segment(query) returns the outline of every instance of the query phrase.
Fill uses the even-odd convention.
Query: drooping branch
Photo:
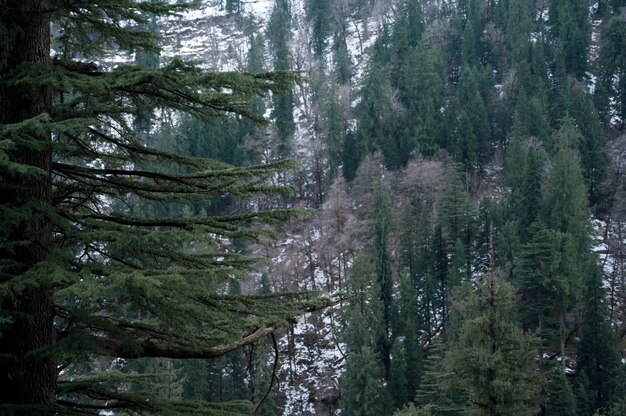
[[[256,329],[255,331],[235,342],[227,344],[222,344],[211,347],[201,347],[195,348],[187,346],[169,345],[150,339],[141,342],[140,345],[130,345],[119,339],[114,339],[96,335],[93,336],[93,341],[101,348],[109,352],[113,356],[127,359],[149,357],[156,357],[178,359],[207,359],[221,357],[227,353],[253,343],[266,336],[273,333],[277,328],[271,326]]]

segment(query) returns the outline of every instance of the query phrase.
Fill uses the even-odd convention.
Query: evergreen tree
[[[182,9],[183,5],[129,0],[78,2],[29,0],[4,2],[0,12],[0,139],[1,228],[5,237],[0,243],[0,301],[1,307],[0,380],[5,387],[0,394],[2,413],[40,414],[65,412],[97,414],[115,409],[144,414],[160,412],[169,414],[247,412],[249,403],[215,404],[169,400],[165,397],[136,394],[125,388],[130,382],[141,383],[143,378],[93,367],[88,375],[81,372],[93,358],[105,356],[127,359],[149,357],[180,359],[218,357],[265,336],[306,306],[293,295],[232,296],[216,290],[249,268],[251,260],[227,248],[235,238],[255,238],[262,232],[249,224],[288,218],[292,213],[278,211],[214,216],[173,216],[147,217],[121,208],[129,199],[184,205],[220,195],[250,196],[258,192],[281,192],[266,182],[290,162],[244,168],[154,149],[133,131],[132,121],[137,112],[136,102],[142,102],[141,112],[164,108],[206,119],[229,112],[260,120],[248,105],[260,92],[288,90],[295,77],[287,74],[225,74],[208,72],[177,58],[157,69],[125,64],[107,72],[73,57],[98,56],[107,48],[157,50],[155,35],[133,27],[147,24],[146,14],[165,15]],[[50,58],[51,23],[60,27],[56,59]]]
[[[267,27],[267,37],[271,47],[273,59],[274,70],[279,71],[286,71],[291,69],[290,58],[289,41],[291,34],[291,13],[288,0],[276,0]],[[290,154],[292,137],[295,131],[295,123],[293,117],[294,99],[293,92],[291,90],[272,95],[273,101],[272,118],[275,122],[278,141],[279,155],[283,157]]]
[[[359,349],[351,352],[347,358],[346,367],[346,371],[341,381],[342,396],[340,402],[341,415],[349,416],[378,416],[388,414],[391,409],[390,400],[383,379],[383,370],[378,357],[370,347],[364,346]]]
[[[463,404],[458,390],[450,388],[449,376],[444,367],[445,347],[441,334],[433,337],[429,346],[427,355],[424,361],[422,377],[415,398],[415,403],[419,408],[429,410],[427,414],[452,416],[465,414],[466,409]]]
[[[581,139],[580,134],[574,125],[571,119],[566,119],[560,129],[555,133],[554,138],[555,143],[559,148],[548,167],[542,191],[541,212],[541,221],[547,227],[561,232],[570,234],[576,246],[577,255],[583,256],[588,252],[590,245],[590,235],[589,212],[587,196],[587,188],[582,173],[576,148]]]
[[[588,17],[588,3],[578,0],[552,0],[550,3],[551,8],[550,19],[552,21],[554,34],[558,36],[563,46],[565,61],[565,67],[568,73],[572,73],[578,76],[582,76],[586,70],[588,49],[591,39],[591,29]]]
[[[467,293],[465,298],[455,305],[455,317],[459,329],[455,339],[451,339],[449,350],[445,360],[447,370],[453,373],[452,378],[467,394],[470,415],[535,415],[537,411],[536,390],[537,379],[533,343],[537,341],[518,327],[513,318],[516,306],[511,286],[488,275],[483,283],[479,284],[475,292]]]
[[[391,355],[389,376],[387,385],[393,409],[400,409],[408,402],[409,396],[408,392],[407,367],[409,363],[406,360],[405,346],[400,338],[396,338],[391,349]]]
[[[562,369],[558,368],[554,368],[546,373],[546,397],[543,414],[546,416],[576,416],[576,404],[572,389]]]
[[[606,122],[619,122],[621,118],[621,124],[617,127],[623,127],[626,116],[626,47],[623,40],[626,35],[626,22],[620,17],[615,16],[608,19],[603,25],[601,39],[601,50],[598,64],[600,81],[595,93],[595,99],[601,114],[604,116]],[[619,118],[614,118],[611,109],[611,101],[615,102],[615,109]]]
[[[578,150],[581,166],[589,194],[589,200],[592,206],[600,202],[602,196],[601,185],[606,177],[606,169],[607,163],[602,150],[606,141],[604,135],[598,114],[590,97],[586,94],[580,94],[575,99],[572,108],[572,115],[582,135],[578,144]]]
[[[400,277],[399,288],[399,305],[398,322],[394,326],[398,336],[394,344],[392,351],[392,369],[390,377],[390,390],[393,396],[399,399],[394,401],[397,408],[403,407],[407,402],[412,400],[415,393],[419,385],[422,365],[422,355],[421,346],[419,340],[419,323],[420,319],[417,308],[417,292],[410,275],[405,273]],[[404,365],[404,369],[401,369],[402,375],[397,383],[401,387],[397,390],[403,390],[404,398],[400,393],[395,393],[391,385],[393,377],[399,372],[393,370],[394,364],[393,360],[398,356],[398,352],[403,355]],[[397,349],[400,351],[393,351]]]
[[[332,21],[330,17],[332,11],[331,8],[331,0],[307,0],[305,3],[306,14],[307,20],[312,24],[313,45],[313,49],[316,55],[321,58],[323,57],[323,53],[327,45],[327,39],[331,32],[331,25]]]
[[[457,145],[457,160],[463,164],[467,171],[473,171],[478,167],[478,163],[484,161],[486,157],[491,154],[491,135],[489,121],[486,108],[485,103],[478,86],[476,70],[470,67],[465,67],[461,73],[459,83],[457,87],[457,96],[459,108],[462,109],[460,117]]]
[[[346,290],[349,297],[349,302],[342,315],[343,329],[342,339],[346,344],[349,351],[358,351],[361,347],[366,346],[381,354],[380,344],[381,339],[386,339],[385,326],[383,318],[383,307],[380,297],[380,288],[376,281],[375,267],[372,261],[364,253],[360,253],[355,259],[346,282]]]
[[[554,230],[542,229],[535,233],[534,238],[524,246],[518,259],[514,273],[514,278],[521,290],[524,302],[523,307],[524,321],[527,327],[536,328],[537,332],[548,344],[553,341],[558,340],[559,349],[562,365],[565,366],[565,342],[568,336],[568,329],[565,324],[565,314],[575,306],[582,296],[582,280],[585,273],[579,263],[587,261],[588,256],[580,256],[577,252],[571,235]],[[540,364],[543,371],[543,349],[540,349]],[[554,316],[558,317],[555,323]]]
[[[373,193],[372,214],[373,253],[375,257],[375,267],[377,280],[380,290],[380,298],[383,308],[384,333],[380,340],[379,348],[381,353],[385,371],[385,376],[389,376],[390,366],[391,342],[388,335],[391,333],[395,314],[395,307],[393,297],[393,287],[391,263],[391,256],[389,244],[389,236],[391,229],[391,201],[390,192],[381,177],[375,182]]]
[[[587,394],[593,410],[600,409],[606,410],[610,402],[613,387],[611,381],[620,365],[620,359],[615,338],[608,315],[608,309],[606,305],[605,292],[602,286],[602,280],[600,272],[595,264],[590,264],[588,272],[589,276],[585,284],[584,309],[582,328],[582,336],[577,348],[577,374],[584,373],[585,383],[580,384]],[[581,392],[582,397],[587,396]]]

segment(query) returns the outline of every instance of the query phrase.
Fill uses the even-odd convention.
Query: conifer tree
[[[576,416],[576,404],[572,389],[562,369],[558,368],[554,368],[546,373],[546,399],[544,405],[544,416]]]
[[[167,15],[185,7],[174,3],[125,0],[86,2],[12,0],[0,7],[0,196],[2,240],[0,244],[0,302],[1,306],[0,371],[2,413],[13,412],[20,414],[98,413],[116,409],[145,414],[159,412],[171,414],[246,412],[250,405],[244,403],[222,404],[194,403],[133,393],[123,386],[142,382],[142,376],[94,370],[82,375],[83,363],[104,356],[124,358],[159,357],[177,359],[218,357],[267,335],[297,311],[307,307],[291,295],[251,296],[224,295],[219,289],[248,270],[252,260],[232,250],[225,252],[236,238],[256,238],[263,232],[249,225],[288,218],[292,213],[280,211],[183,218],[179,215],[148,217],[124,208],[126,200],[160,201],[165,205],[183,205],[225,194],[240,198],[282,191],[266,182],[290,162],[238,168],[220,162],[176,154],[151,147],[131,127],[139,101],[144,112],[162,108],[206,119],[232,112],[261,121],[249,106],[258,93],[287,91],[295,77],[288,74],[264,73],[258,75],[208,72],[177,58],[157,69],[128,64],[108,71],[74,57],[97,56],[107,48],[158,50],[156,36],[135,26],[148,24],[145,15]],[[51,22],[59,28],[57,57],[51,58]]]
[[[286,71],[291,69],[289,43],[291,31],[291,14],[289,0],[276,0],[274,6],[267,28],[267,38],[271,46],[273,58],[274,70],[279,71]],[[292,137],[295,131],[295,124],[293,118],[293,112],[294,102],[293,92],[290,90],[273,95],[273,102],[272,117],[275,122],[278,141],[279,155],[283,157],[290,155]]]
[[[378,178],[374,186],[372,209],[372,214],[373,253],[375,257],[375,265],[377,280],[380,291],[380,298],[383,308],[384,333],[380,340],[380,349],[385,370],[385,376],[389,376],[390,364],[391,342],[388,335],[391,333],[395,315],[395,307],[393,299],[393,287],[391,263],[391,256],[389,244],[389,236],[391,229],[391,201],[390,192],[382,178]]]
[[[357,350],[351,352],[347,359],[346,370],[341,382],[342,396],[340,403],[341,414],[348,416],[378,416],[388,414],[391,408],[388,392],[384,385],[383,370],[379,358],[370,347],[364,346]]]
[[[385,328],[383,317],[383,307],[380,297],[380,287],[376,281],[375,267],[372,261],[366,257],[366,253],[361,253],[355,259],[349,274],[346,284],[349,300],[342,316],[342,320],[344,329],[342,339],[347,345],[349,351],[358,351],[363,345],[371,348],[380,355],[380,340],[386,337]]]
[[[601,274],[595,264],[589,264],[587,273],[590,275],[585,284],[584,307],[581,340],[578,345],[577,356],[577,374],[584,373],[585,383],[580,385],[588,394],[579,393],[582,397],[589,396],[593,410],[600,409],[606,410],[610,402],[613,387],[611,381],[620,366],[620,359],[615,338],[608,315],[608,310],[605,299],[605,292],[602,286]]]
[[[422,377],[417,391],[415,397],[415,403],[418,408],[425,409],[429,409],[427,414],[440,415],[464,415],[466,408],[460,394],[459,390],[450,387],[449,378],[450,373],[445,370],[444,364],[444,360],[446,352],[444,343],[441,335],[437,335],[431,339],[426,358],[424,360]]]
[[[455,317],[458,330],[455,339],[450,340],[449,352],[446,356],[446,369],[452,373],[451,377],[466,393],[468,397],[469,414],[478,416],[517,415],[535,415],[537,411],[536,392],[537,379],[533,344],[535,339],[521,330],[514,320],[513,316],[516,306],[512,288],[508,283],[500,281],[488,275],[484,282],[480,283],[474,292],[467,293],[465,298],[455,305]]]
[[[406,360],[405,346],[400,338],[396,338],[391,349],[390,370],[387,384],[393,410],[402,408],[407,403],[409,398],[408,389],[408,383],[406,371],[409,363]]]

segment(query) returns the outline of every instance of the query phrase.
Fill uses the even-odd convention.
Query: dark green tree
[[[581,383],[582,390],[586,390],[593,410],[600,409],[606,410],[610,402],[613,387],[611,381],[620,366],[620,358],[615,337],[610,323],[605,296],[605,291],[602,286],[602,275],[595,264],[590,264],[588,271],[589,277],[586,281],[584,299],[584,312],[583,316],[581,340],[578,345],[576,374],[584,373],[585,383]]]
[[[383,370],[378,356],[370,347],[364,346],[348,354],[346,365],[346,371],[341,381],[342,396],[340,402],[341,415],[349,416],[378,416],[390,413],[391,405],[387,390],[384,385]]]
[[[606,122],[618,122],[620,121],[612,116],[618,115],[622,122],[621,127],[626,117],[626,47],[623,40],[626,35],[626,22],[620,17],[615,16],[607,20],[603,26],[601,38],[601,48],[599,60],[599,84],[595,94],[595,99],[601,114],[604,118]],[[611,100],[615,101],[617,114],[611,113]]]
[[[391,342],[388,334],[391,333],[394,320],[396,314],[393,296],[392,263],[389,241],[392,224],[391,207],[392,209],[390,191],[387,185],[382,178],[378,178],[374,184],[372,208],[371,208],[373,243],[373,253],[375,260],[375,267],[377,280],[380,290],[380,298],[383,308],[384,333],[380,340],[379,346],[385,370],[385,376],[389,376],[390,366]]]
[[[170,414],[247,412],[247,403],[217,404],[183,402],[160,396],[134,395],[128,385],[142,382],[143,378],[92,366],[90,373],[83,372],[96,357],[143,358],[216,358],[265,336],[306,306],[290,295],[256,296],[226,295],[216,290],[247,271],[252,261],[226,246],[236,238],[253,238],[262,232],[250,224],[285,219],[293,214],[284,211],[236,213],[223,217],[166,215],[152,218],[122,208],[128,199],[184,205],[225,194],[241,197],[282,191],[266,182],[290,162],[238,168],[219,162],[159,150],[144,142],[131,127],[140,101],[144,112],[163,108],[207,119],[230,112],[260,120],[248,106],[254,97],[266,91],[287,91],[295,77],[290,74],[210,73],[177,58],[159,69],[127,64],[108,71],[74,57],[99,56],[104,50],[129,49],[157,50],[155,35],[135,27],[147,24],[146,14],[167,15],[183,6],[130,0],[79,2],[27,0],[3,2],[0,13],[0,200],[2,239],[0,243],[0,303],[1,307],[0,370],[2,413],[34,414],[85,413],[98,414],[113,408],[143,414],[159,412]],[[59,30],[57,56],[50,56],[52,22]]]
[[[331,33],[332,27],[332,18],[331,20],[332,6],[330,0],[307,0],[305,3],[306,16],[312,27],[313,43],[313,50],[318,57],[323,57],[323,54],[327,45],[327,39]]]
[[[546,416],[576,416],[576,404],[574,395],[570,384],[561,368],[554,368],[545,373],[546,395],[543,414]]]
[[[538,407],[536,395],[537,383],[534,344],[536,340],[531,336],[523,332],[514,319],[516,304],[512,287],[507,283],[488,275],[484,282],[480,283],[475,291],[467,291],[462,299],[455,305],[454,318],[459,331],[450,341],[449,351],[445,358],[446,370],[452,373],[451,379],[468,395],[469,415],[536,415]]]
[[[376,275],[375,266],[365,253],[361,253],[355,259],[346,282],[346,292],[350,298],[342,316],[343,327],[342,339],[346,344],[349,351],[358,351],[363,345],[371,348],[380,355],[380,340],[386,337],[382,303],[380,299],[380,288],[376,281]],[[378,360],[382,361],[381,355]]]
[[[409,401],[409,395],[407,375],[407,367],[409,363],[406,360],[406,355],[405,346],[400,338],[396,338],[392,346],[391,351],[390,370],[387,385],[393,409],[400,409]]]
[[[423,372],[419,387],[415,396],[415,403],[419,408],[428,409],[429,414],[440,416],[443,415],[449,416],[465,414],[466,409],[458,389],[451,389],[449,383],[449,376],[444,367],[444,359],[446,354],[444,342],[441,335],[437,335],[431,339],[427,354],[424,360],[423,368]]]
[[[291,14],[289,0],[276,0],[267,27],[267,38],[271,47],[274,71],[286,71],[291,69],[289,43],[291,35]],[[275,122],[278,145],[279,155],[283,157],[290,154],[292,137],[295,131],[295,124],[293,116],[294,100],[293,92],[290,90],[275,94],[272,99],[273,103],[272,118]]]

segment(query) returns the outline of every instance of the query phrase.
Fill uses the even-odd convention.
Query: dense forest
[[[0,384],[1,415],[162,415],[523,416],[626,416],[626,0],[96,0],[0,0]]]

